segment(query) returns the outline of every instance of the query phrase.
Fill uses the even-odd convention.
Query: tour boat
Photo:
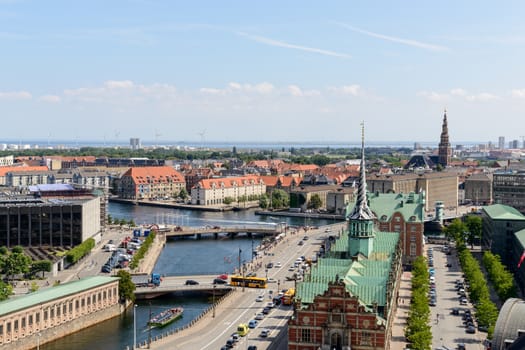
[[[171,308],[167,310],[163,311],[150,319],[148,322],[149,327],[150,326],[159,327],[163,327],[176,320],[182,317],[184,311],[182,307],[174,307],[176,308]]]

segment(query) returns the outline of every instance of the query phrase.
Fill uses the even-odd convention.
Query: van
[[[247,324],[242,323],[238,325],[237,330],[237,334],[239,334],[239,336],[246,336],[248,334],[249,330],[249,328]]]

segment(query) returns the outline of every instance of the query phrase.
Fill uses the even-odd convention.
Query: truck
[[[137,288],[144,287],[154,287],[159,286],[162,280],[161,275],[157,273],[153,273],[150,275],[136,275],[132,276],[132,280],[135,285]]]

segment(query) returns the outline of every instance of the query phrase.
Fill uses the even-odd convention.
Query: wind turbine
[[[200,135],[201,141],[201,148],[205,147],[204,146],[205,137],[206,129],[202,130],[204,131],[197,133]]]

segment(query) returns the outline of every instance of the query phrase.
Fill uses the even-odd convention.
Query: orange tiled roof
[[[256,184],[262,182],[261,176],[251,175],[246,175],[248,176],[234,177],[219,178],[207,179],[203,179],[199,181],[195,187],[203,188],[205,189],[220,188],[222,187],[227,188],[236,187],[234,186],[242,187],[244,183],[249,183],[253,181]]]
[[[38,172],[47,171],[49,170],[47,166],[8,166],[6,167],[0,167],[0,176],[4,176],[9,172]]]
[[[131,176],[136,184],[153,183],[160,183],[167,182],[170,178],[173,182],[186,183],[183,175],[171,167],[169,166],[156,166],[152,167],[132,167],[127,170],[122,176]]]

